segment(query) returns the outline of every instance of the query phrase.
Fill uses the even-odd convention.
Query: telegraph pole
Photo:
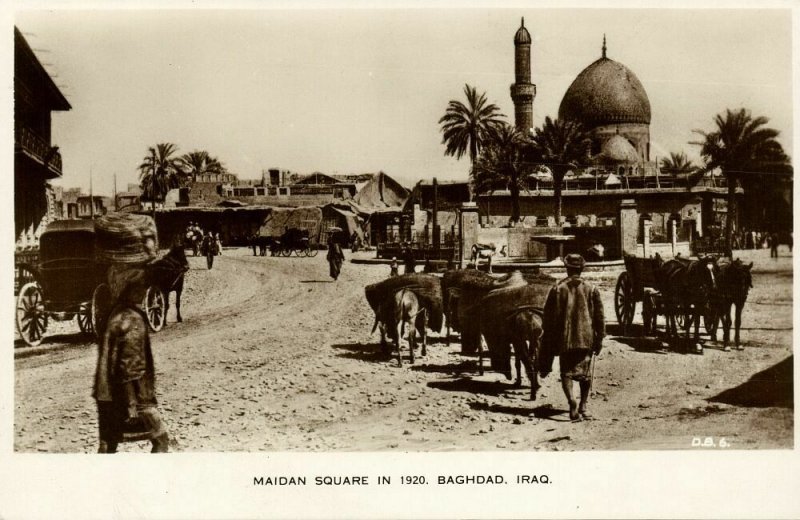
[[[154,223],[156,218],[155,207],[155,200],[156,162],[156,158],[155,149],[152,149],[152,170],[150,187],[151,191],[151,202],[152,216]]]
[[[92,166],[90,166],[90,194],[89,192],[90,198],[90,217],[93,221],[94,217],[94,210],[93,187],[93,177]]]

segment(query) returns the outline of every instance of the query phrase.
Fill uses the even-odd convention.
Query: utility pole
[[[433,199],[432,222],[432,231],[434,251],[438,260],[438,255],[440,247],[440,235],[438,227],[438,183],[435,177],[433,179]]]
[[[93,186],[93,177],[92,166],[90,166],[90,194],[89,192],[90,198],[90,217],[93,221],[94,217],[94,209]]]
[[[151,191],[151,201],[152,217],[155,224],[155,192],[156,170],[156,158],[155,149],[152,149],[152,170],[150,187]]]
[[[117,211],[119,210],[116,197],[117,195],[116,173],[114,173],[113,176],[113,196],[114,210]]]

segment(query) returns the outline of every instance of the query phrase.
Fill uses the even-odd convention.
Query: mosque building
[[[552,178],[549,174],[536,175],[539,181],[533,189],[520,193],[521,228],[539,227],[596,228],[573,230],[579,235],[588,233],[614,243],[607,246],[610,253],[634,252],[636,242],[643,242],[644,227],[640,226],[635,237],[618,238],[622,207],[629,216],[632,210],[638,220],[647,223],[648,240],[664,242],[679,240],[687,243],[703,235],[712,226],[719,226],[724,217],[726,191],[724,187],[708,185],[701,174],[675,174],[661,171],[651,150],[650,127],[652,112],[647,92],[635,73],[623,64],[608,57],[607,41],[604,35],[600,56],[577,75],[563,96],[558,113],[558,119],[580,122],[591,138],[591,164],[566,174],[562,195],[562,223],[554,220]],[[531,77],[531,36],[523,21],[514,36],[515,66],[515,82],[510,89],[515,109],[515,126],[527,135],[533,131],[534,99],[538,90]],[[511,199],[508,190],[477,195],[476,199],[483,227],[507,226],[511,211]]]

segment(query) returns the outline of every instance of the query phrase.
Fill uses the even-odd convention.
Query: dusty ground
[[[656,339],[615,336],[614,323],[596,367],[595,396],[590,405],[595,421],[569,423],[557,371],[548,377],[536,403],[528,400],[529,387],[516,388],[499,373],[476,374],[476,358],[460,356],[458,345],[433,334],[427,357],[401,367],[378,353],[377,335],[369,336],[372,320],[363,296],[363,287],[388,275],[388,267],[346,264],[338,283],[329,279],[323,253],[315,258],[255,258],[243,250],[226,252],[209,272],[201,259],[189,258],[193,268],[187,275],[182,324],[172,324],[153,337],[160,405],[177,451],[490,450],[690,449],[694,437],[725,439],[732,449],[793,447],[792,363],[792,264],[788,251],[776,262],[764,251],[742,253],[756,262],[754,284],[744,317],[744,351],[725,353],[718,344],[709,343],[703,356],[672,351]],[[45,342],[54,347],[47,353],[15,361],[15,447],[16,451],[94,452],[97,427],[91,387],[96,358],[95,347],[77,334],[75,321],[54,326]],[[590,275],[603,291],[608,317],[613,321],[612,292],[617,272]],[[146,443],[121,446],[123,451],[145,451]]]

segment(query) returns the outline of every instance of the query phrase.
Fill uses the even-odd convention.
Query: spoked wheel
[[[304,257],[307,256],[307,247],[300,247],[302,248],[297,248],[294,250],[296,254],[296,256],[300,257]]]
[[[98,340],[101,340],[105,332],[106,327],[109,315],[111,311],[112,297],[110,289],[108,285],[101,283],[94,289],[90,310],[90,314],[92,330]]]
[[[315,247],[309,247],[309,249],[307,251],[307,256],[312,257],[316,257],[319,252],[319,250]]]
[[[82,333],[87,334],[93,334],[94,330],[92,320],[92,301],[84,302],[80,304],[78,313],[76,315],[79,327]]]
[[[154,332],[158,332],[163,328],[165,321],[166,304],[164,295],[160,288],[154,285],[150,285],[147,289],[144,300],[143,306],[149,325]]]
[[[18,333],[25,343],[30,346],[35,346],[39,345],[47,328],[48,320],[48,316],[44,309],[44,303],[41,289],[38,283],[34,282],[29,282],[20,289],[17,301],[16,314],[16,325]]]
[[[615,290],[614,299],[616,317],[618,322],[621,326],[624,334],[632,322],[636,303],[633,294],[633,288],[627,270],[619,275]]]

